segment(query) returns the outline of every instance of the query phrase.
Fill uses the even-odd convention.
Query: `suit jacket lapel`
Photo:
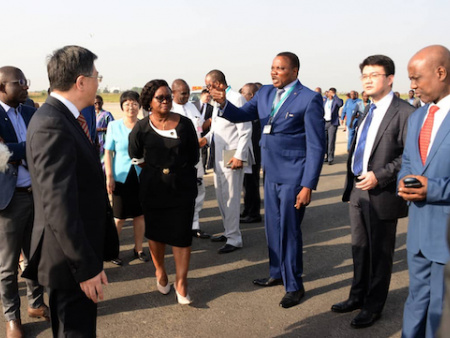
[[[425,164],[424,169],[425,171],[430,162],[436,154],[441,144],[445,138],[446,138],[450,131],[450,115],[448,111],[447,114],[442,123],[438,131],[434,140],[431,148],[427,157],[426,163]],[[419,130],[421,129],[420,127]]]
[[[378,129],[376,137],[372,148],[370,157],[372,156],[380,141],[386,129],[390,123],[391,121],[398,112],[398,103],[397,98],[394,97],[384,116]]]
[[[303,87],[299,80],[297,80],[292,91],[285,101],[281,106],[273,121],[275,122],[275,120],[279,119],[288,109],[290,105],[298,96],[300,92],[300,91]],[[276,87],[275,90],[272,97],[272,95],[269,96],[272,98],[272,104],[276,93]]]
[[[80,135],[83,143],[90,151],[91,154],[97,159],[98,155],[95,150],[95,148],[86,135],[81,126],[74,116],[66,106],[60,101],[56,99],[51,96],[49,96],[46,101],[46,103],[53,106],[65,116],[72,125],[76,132],[76,133]]]
[[[8,116],[6,111],[5,111],[1,105],[0,106],[0,119],[5,121],[5,122],[8,126],[8,128],[12,131],[11,134],[13,136],[14,140],[14,142],[18,142],[17,136],[13,125]],[[5,138],[5,135],[4,136]]]

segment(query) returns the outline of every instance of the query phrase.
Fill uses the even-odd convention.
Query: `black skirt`
[[[195,200],[192,200],[191,203],[175,207],[163,208],[156,208],[146,209],[144,214],[145,220],[145,235],[148,239],[178,247],[189,247],[192,243],[192,224],[194,212]]]
[[[113,214],[115,218],[120,219],[134,218],[143,214],[141,204],[139,198],[139,182],[135,168],[132,165],[125,182],[124,183],[118,182],[115,183],[115,189],[112,196]]]

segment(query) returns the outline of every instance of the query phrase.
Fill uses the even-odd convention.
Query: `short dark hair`
[[[141,105],[143,109],[147,111],[151,111],[151,102],[157,90],[161,87],[167,87],[171,92],[171,90],[168,84],[165,80],[159,79],[155,79],[148,82],[147,83],[142,90],[140,100]]]
[[[209,94],[208,88],[207,90],[206,88],[201,91],[201,95],[205,94]]]
[[[243,86],[243,87],[247,86],[252,93],[254,96],[259,89],[258,86],[254,83],[248,83]]]
[[[103,103],[104,102],[102,96],[98,95],[96,95],[96,99],[101,101]]]
[[[128,100],[132,100],[138,102],[140,105],[140,97],[138,93],[134,91],[126,91],[122,93],[120,97],[120,106],[123,111],[123,103]]]
[[[217,81],[222,84],[227,85],[227,82],[224,74],[222,71],[215,69],[208,72],[206,76],[208,76],[210,77],[212,81]]]
[[[335,94],[336,94],[337,90],[336,92],[336,88],[332,87],[328,90],[331,91]]]
[[[50,90],[52,91],[56,89],[64,92],[70,90],[80,75],[91,76],[94,68],[94,62],[97,58],[96,55],[87,49],[79,46],[66,46],[62,48],[54,51],[48,58],[47,68],[50,85]]]
[[[373,55],[368,57],[359,65],[361,73],[362,73],[364,67],[369,66],[377,65],[378,66],[382,66],[384,69],[386,76],[393,75],[395,74],[395,67],[394,63],[392,59],[386,56],[382,55]]]
[[[291,52],[282,52],[277,54],[277,57],[285,57],[289,59],[291,67],[296,68],[299,70],[300,70],[300,63],[299,59],[297,55]]]

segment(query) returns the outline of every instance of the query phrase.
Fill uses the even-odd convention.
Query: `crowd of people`
[[[273,60],[271,70],[272,86],[248,82],[238,92],[229,87],[224,72],[214,69],[205,74],[205,87],[198,102],[189,103],[189,85],[181,78],[171,84],[157,78],[146,83],[141,93],[126,91],[121,94],[120,105],[125,117],[117,120],[103,108],[103,98],[96,93],[102,77],[95,67],[96,55],[83,47],[67,46],[55,51],[48,59],[49,97],[38,110],[26,104],[29,81],[18,67],[6,66],[0,68],[0,230],[0,287],[7,337],[23,337],[18,280],[19,256],[23,253],[29,316],[51,321],[53,336],[96,337],[97,302],[103,299],[103,286],[109,282],[103,268],[104,260],[122,266],[119,254],[119,236],[126,219],[132,219],[134,234],[134,258],[149,262],[142,240],[147,239],[155,273],[157,290],[166,296],[173,289],[165,268],[166,245],[172,246],[176,270],[173,286],[178,304],[187,305],[193,302],[188,286],[188,273],[193,237],[223,243],[218,254],[229,254],[244,246],[239,223],[261,222],[260,167],[264,174],[264,219],[269,257],[269,276],[252,280],[255,285],[265,287],[284,284],[285,292],[279,304],[283,308],[296,307],[304,296],[301,222],[318,183],[323,163],[333,164],[337,129],[342,123],[348,133],[347,177],[342,200],[348,202],[354,274],[348,299],[331,306],[331,311],[341,313],[360,310],[350,323],[353,328],[369,327],[379,320],[389,292],[398,219],[409,215],[407,246],[410,285],[403,318],[402,337],[432,337],[449,335],[450,303],[444,309],[444,266],[450,259],[446,229],[450,205],[450,160],[447,154],[450,145],[450,50],[436,44],[420,50],[409,60],[408,71],[412,89],[407,100],[402,100],[392,91],[395,75],[394,61],[385,55],[369,55],[360,65],[363,92],[351,91],[345,102],[338,97],[336,88],[310,90],[299,81],[300,59],[291,52],[280,52]],[[213,236],[200,229],[199,215],[205,198],[204,174],[206,168],[214,169],[214,186],[224,229],[223,234]],[[49,307],[43,302],[44,286],[49,294]],[[142,120],[137,117],[141,108],[148,113]],[[244,194],[244,208],[242,214],[240,203],[242,190]]]

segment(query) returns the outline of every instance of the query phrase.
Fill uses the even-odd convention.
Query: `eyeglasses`
[[[98,74],[97,75],[97,76],[92,75],[88,76],[89,75],[83,75],[86,77],[93,78],[97,78],[98,82],[101,83],[103,78],[103,76]]]
[[[26,87],[24,86],[30,87],[31,82],[30,81],[29,79],[19,79],[21,80],[7,81],[3,82],[3,84],[10,83],[17,83],[20,85],[18,86]]]
[[[363,81],[365,81],[369,79],[372,80],[376,80],[381,76],[387,76],[387,74],[371,73],[372,74],[367,74],[361,75],[360,79]]]
[[[132,103],[125,103],[124,102],[123,107],[128,108],[130,107],[137,108],[139,107],[139,104],[136,102]]]
[[[171,102],[172,100],[172,95],[161,95],[159,96],[155,96],[154,99],[156,99],[159,103],[163,103],[165,99],[167,102]]]

